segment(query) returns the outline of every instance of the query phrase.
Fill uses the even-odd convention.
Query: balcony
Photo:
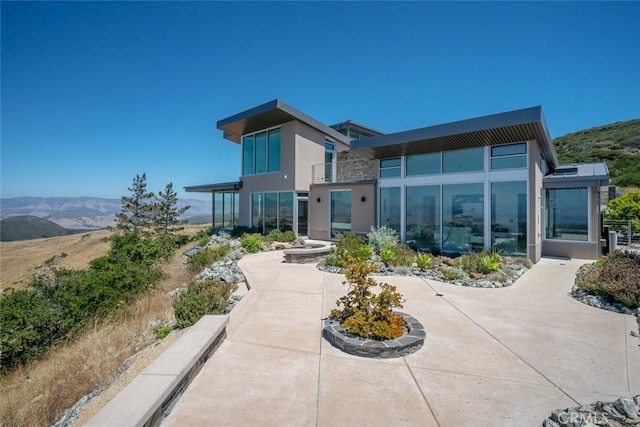
[[[369,159],[363,159],[342,160],[331,163],[327,163],[312,165],[312,174],[313,184],[332,183],[345,183],[371,180],[375,178],[374,173],[373,161]]]

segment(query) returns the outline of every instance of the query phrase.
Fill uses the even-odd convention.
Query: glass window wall
[[[380,188],[380,225],[396,230],[400,235],[401,229],[401,187],[390,187],[388,188]]]
[[[278,208],[279,210],[278,214],[279,222],[278,228],[283,231],[293,230],[293,208],[294,192],[279,192]]]
[[[454,173],[480,171],[484,171],[484,149],[482,148],[475,149],[451,151],[442,152],[442,169],[443,173]]]
[[[440,251],[440,242],[441,238],[440,233],[441,226],[440,215],[441,211],[440,207],[441,193],[440,185],[435,186],[412,186],[406,188],[406,240],[407,244],[413,247],[437,253]]]
[[[526,149],[526,143],[519,143],[517,144],[511,144],[491,147],[491,170],[526,168],[527,164]]]
[[[242,164],[242,171],[243,175],[249,175],[280,171],[281,165],[281,130],[278,128],[267,131],[264,131],[251,135],[244,136],[242,140],[242,153],[243,157]]]
[[[493,249],[498,250],[502,255],[519,256],[527,256],[527,190],[526,181],[518,181],[516,182],[495,182],[491,184],[491,245]]]
[[[265,173],[267,170],[267,137],[266,132],[262,132],[255,135],[255,174]]]
[[[575,188],[573,189],[550,189],[546,190],[546,206],[547,212],[546,235],[546,239],[574,241],[588,241],[589,212],[588,199],[588,188]]]
[[[253,135],[249,136],[245,136],[243,139],[243,175],[248,175],[254,173],[254,139]]]
[[[281,133],[280,129],[273,129],[268,132],[268,172],[275,172],[280,171],[281,153]]]
[[[447,252],[460,253],[472,251],[482,251],[484,247],[484,184],[481,183],[442,185],[442,250]]]
[[[407,156],[406,159],[406,176],[424,175],[431,174],[441,174],[441,153],[433,153],[431,154],[427,154]]]
[[[238,224],[238,219],[239,197],[238,192],[217,192],[213,194],[213,221],[212,226],[215,228],[232,228]]]
[[[351,231],[351,190],[339,190],[335,191],[331,191],[330,222],[330,235],[332,239],[337,239],[343,234],[345,234]]]
[[[380,170],[379,172],[380,178],[399,177],[401,176],[401,158],[393,158],[389,159],[380,159]]]

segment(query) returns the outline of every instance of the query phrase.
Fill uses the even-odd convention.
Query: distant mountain
[[[93,230],[105,228],[114,224],[115,214],[121,211],[121,203],[119,199],[113,199],[86,197],[19,197],[15,198],[0,198],[0,220],[16,216],[35,216],[53,222],[66,229],[83,230]],[[211,202],[193,199],[179,200],[178,206],[190,205],[191,207],[182,218],[187,219],[192,217],[211,216]]]
[[[609,169],[612,185],[623,187],[640,187],[640,118],[628,121],[615,123],[571,133],[554,139],[554,143],[560,163],[564,164],[582,162],[605,161]]]
[[[15,216],[0,220],[0,240],[5,242],[62,236],[75,233],[74,231],[66,229],[57,224],[32,215],[26,215],[24,216]]]

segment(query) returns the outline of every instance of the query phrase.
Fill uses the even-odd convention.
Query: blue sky
[[[146,171],[150,188],[157,191],[170,181],[176,187],[237,180],[240,172],[240,146],[226,141],[215,127],[216,121],[278,97],[326,124],[352,119],[387,132],[399,131],[542,104],[552,136],[640,116],[640,2],[428,3],[350,3],[88,2],[1,2],[1,196],[77,196],[120,197],[135,175]],[[205,195],[179,192],[180,197],[209,198]]]

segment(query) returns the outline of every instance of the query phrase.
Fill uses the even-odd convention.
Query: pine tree
[[[147,190],[146,173],[143,173],[142,176],[138,175],[133,179],[133,185],[127,189],[132,193],[129,197],[125,196],[121,196],[121,203],[122,209],[120,213],[116,214],[117,228],[127,230],[131,229],[138,230],[143,230],[152,226],[154,221],[155,204],[153,201],[155,196],[154,193]]]
[[[191,206],[185,206],[179,209],[177,205],[178,200],[177,193],[173,190],[172,183],[166,185],[164,192],[160,191],[155,199],[156,199],[154,216],[154,226],[159,233],[167,233],[181,228],[179,226],[185,222],[178,219],[182,214],[188,210]]]

